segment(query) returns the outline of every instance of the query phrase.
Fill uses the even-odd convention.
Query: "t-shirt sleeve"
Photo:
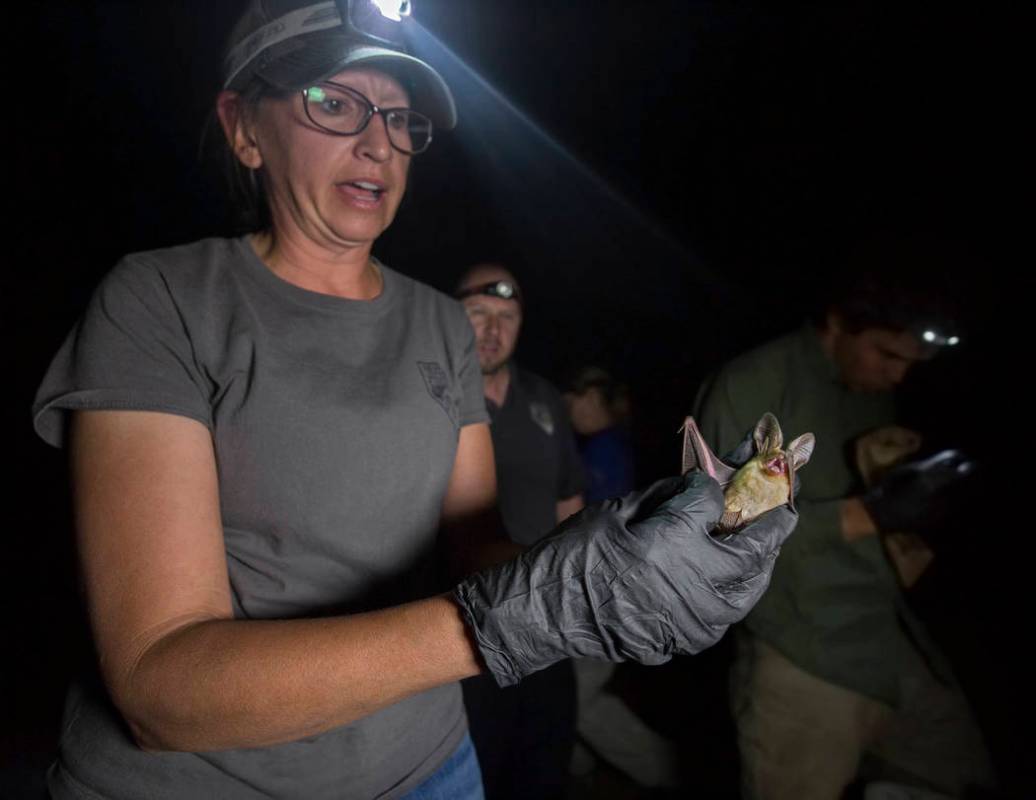
[[[459,422],[461,427],[468,425],[489,422],[489,416],[485,404],[482,375],[477,353],[474,331],[462,309],[459,315],[459,323],[457,327],[457,334],[461,343],[457,374],[461,391]]]
[[[193,418],[211,427],[210,393],[204,373],[196,361],[190,335],[185,327],[176,297],[157,265],[138,255],[125,258],[100,284],[83,315],[57,352],[38,390],[32,411],[36,432],[52,446],[64,445],[69,412],[76,410],[134,410],[167,412]]]

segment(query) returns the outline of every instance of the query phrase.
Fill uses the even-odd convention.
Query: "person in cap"
[[[582,508],[584,477],[565,405],[558,391],[545,379],[517,365],[514,358],[523,319],[524,297],[513,274],[500,264],[487,263],[474,266],[463,275],[455,290],[473,327],[487,409],[490,415],[502,519],[509,538],[523,546],[533,545],[557,524]]]
[[[105,278],[45,375],[33,407],[36,430],[48,443],[69,447],[82,575],[99,668],[72,688],[49,788],[54,798],[477,798],[483,794],[457,680],[485,670],[507,685],[574,653],[654,663],[708,646],[753,603],[768,574],[768,559],[795,525],[793,511],[779,509],[748,532],[743,546],[715,543],[707,533],[720,516],[720,489],[702,475],[672,480],[571,521],[558,536],[492,568],[470,574],[444,594],[432,569],[440,529],[469,569],[504,540],[493,520],[496,477],[473,334],[459,303],[382,265],[370,251],[399,208],[412,159],[456,119],[450,91],[432,67],[412,57],[370,0],[252,0],[230,36],[217,113],[245,187],[256,191],[267,221],[252,234],[129,255]]]
[[[521,329],[525,299],[513,274],[500,264],[483,263],[466,270],[453,294],[462,302],[474,331],[492,437],[502,523],[510,541],[527,548],[550,534],[553,528],[583,507],[583,472],[563,401],[557,390],[545,379],[518,366],[513,358]],[[572,663],[566,659],[533,675],[516,686],[499,688],[489,675],[476,676],[462,682],[472,735],[481,765],[487,800],[534,797],[547,800],[566,796],[569,758],[575,742],[576,692]]]

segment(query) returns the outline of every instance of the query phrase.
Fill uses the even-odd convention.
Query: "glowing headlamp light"
[[[954,346],[960,343],[960,337],[956,335],[946,335],[931,327],[927,327],[918,332],[919,337],[927,344],[938,346]]]
[[[454,294],[457,299],[462,299],[470,296],[479,295],[483,295],[505,299],[513,299],[521,304],[521,296],[517,286],[513,282],[505,280],[500,280],[461,289]]]
[[[401,21],[404,16],[409,16],[411,12],[411,5],[409,0],[402,0],[401,2],[397,0],[372,0],[372,4],[378,8],[382,15],[389,19],[396,21]]]
[[[412,12],[412,0],[335,0],[343,25],[364,38],[401,47],[404,43],[404,24]]]

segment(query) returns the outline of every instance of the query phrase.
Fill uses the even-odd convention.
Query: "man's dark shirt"
[[[580,493],[584,484],[583,472],[565,406],[558,392],[545,380],[512,364],[508,366],[511,381],[502,407],[487,400],[486,405],[491,418],[491,431],[495,454],[500,510],[508,534],[517,543],[527,545],[535,543],[556,526],[556,503]]]
[[[518,685],[500,689],[487,673],[462,681],[471,734],[478,752],[487,800],[524,800],[528,798],[559,800],[565,796],[569,765],[576,729],[576,700],[575,675],[570,661],[563,660],[522,680]],[[564,403],[550,383],[511,364],[508,390],[502,408],[487,399],[497,472],[499,507],[508,536],[521,545],[531,545],[552,531],[557,523],[557,502],[582,492],[583,474]]]

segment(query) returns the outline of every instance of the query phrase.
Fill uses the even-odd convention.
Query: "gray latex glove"
[[[694,654],[717,642],[730,624],[743,618],[766,589],[777,552],[796,524],[797,514],[786,505],[768,512],[730,538],[720,541],[708,534],[722,513],[723,497],[716,481],[698,471],[658,482],[646,490],[586,508],[559,527],[556,534],[534,546],[514,560],[464,579],[454,593],[490,672],[500,686],[512,685],[525,676],[569,656],[658,664],[677,654]]]

